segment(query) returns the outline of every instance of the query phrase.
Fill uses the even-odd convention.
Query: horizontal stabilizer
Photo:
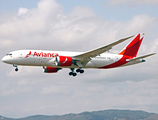
[[[130,61],[134,61],[148,57],[156,54],[157,53],[151,53],[153,54],[149,54],[144,56],[139,57],[129,60]]]

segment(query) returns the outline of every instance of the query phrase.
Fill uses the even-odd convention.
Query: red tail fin
[[[126,49],[124,49],[118,54],[123,55],[134,57],[136,57],[137,54],[140,46],[143,39],[143,36],[140,40],[140,34],[139,34],[124,48]]]

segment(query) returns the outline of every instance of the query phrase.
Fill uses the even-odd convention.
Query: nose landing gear
[[[18,66],[14,64],[13,63],[13,67],[17,67],[15,69],[16,73],[18,70]]]
[[[18,70],[18,68],[15,68],[16,73]]]

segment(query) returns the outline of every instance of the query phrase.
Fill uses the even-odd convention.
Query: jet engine
[[[71,66],[73,61],[74,60],[70,57],[66,56],[57,56],[56,59],[56,65],[59,66]]]
[[[46,66],[47,67],[43,67],[45,73],[54,73],[59,72],[57,71],[61,69],[62,68],[57,68]]]

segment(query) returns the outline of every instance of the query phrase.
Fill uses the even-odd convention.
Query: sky
[[[158,51],[158,0],[86,0],[32,0],[1,0],[0,7],[0,58],[1,58],[11,51],[23,49],[37,49],[50,50],[73,51],[88,51],[113,42],[122,38],[123,38],[140,33],[145,33],[145,37],[139,50],[138,56],[154,53]],[[146,62],[136,65],[120,68],[102,70],[94,69],[85,69],[85,73],[76,77],[71,77],[67,74],[71,71],[68,69],[64,69],[58,72],[59,73],[49,74],[43,73],[43,67],[19,66],[19,71],[16,73],[13,66],[0,62],[0,115],[13,118],[19,118],[37,114],[46,115],[61,115],[71,113],[78,113],[86,111],[92,111],[112,109],[116,109],[143,110],[149,112],[158,113],[158,58],[157,54],[151,57],[146,58]],[[120,44],[113,48],[109,53],[117,53],[123,49],[130,40]]]

